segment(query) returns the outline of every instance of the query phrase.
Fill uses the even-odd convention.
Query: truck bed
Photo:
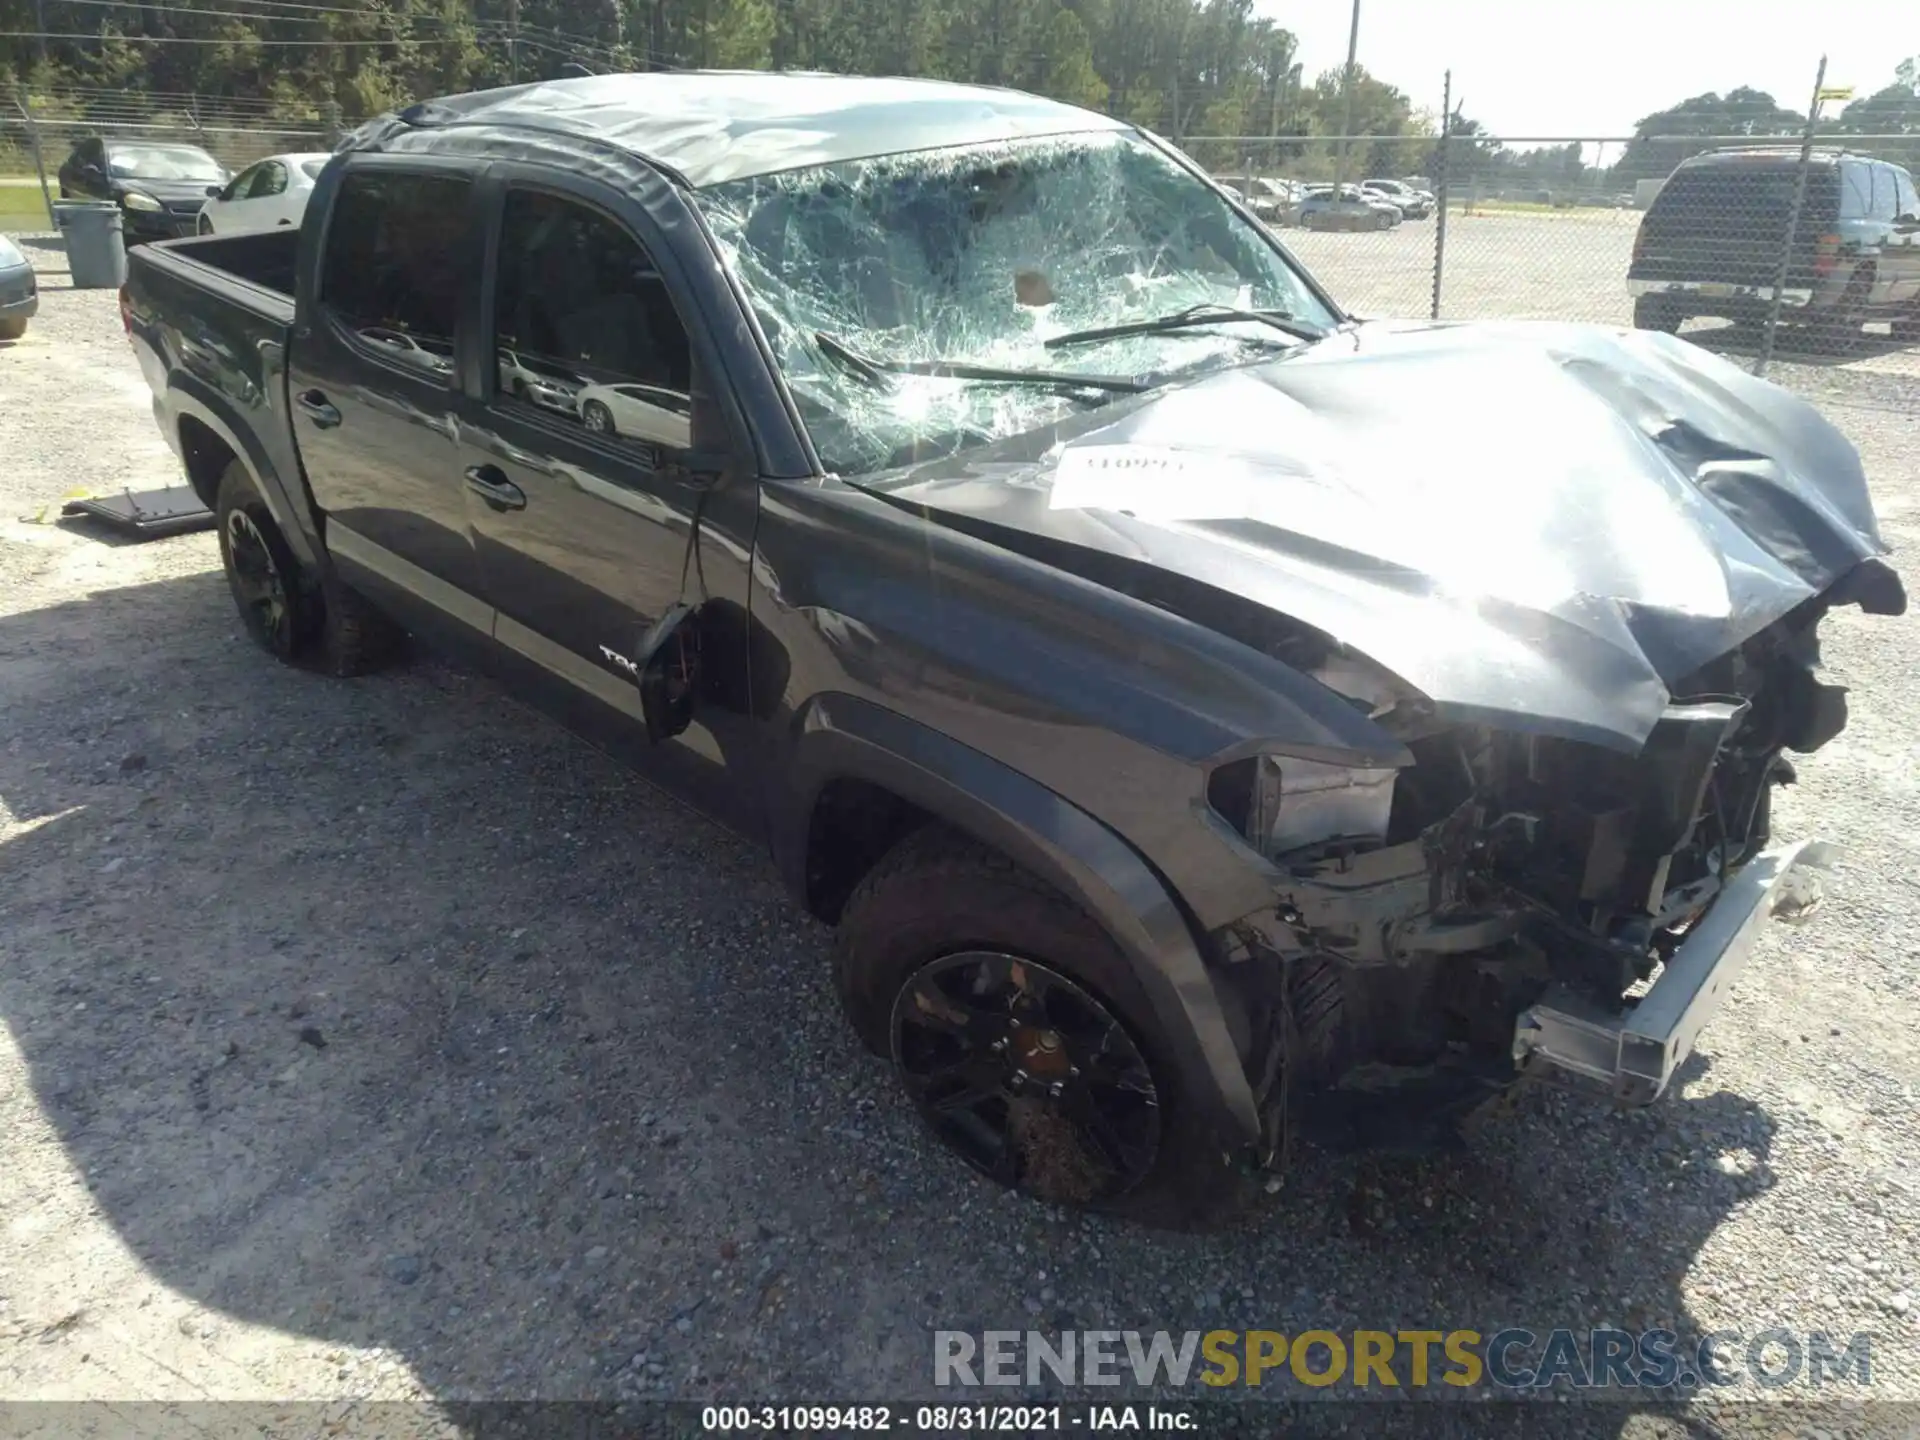
[[[196,286],[227,292],[250,308],[259,307],[263,318],[275,318],[290,326],[292,322],[299,232],[291,227],[269,231],[229,236],[207,236],[164,243],[157,247],[142,247],[130,253],[130,262],[136,257],[161,260],[162,268],[171,268],[161,257],[189,263]]]
[[[291,228],[254,234],[192,238],[138,247],[129,253],[126,311],[136,350],[155,397],[156,419],[186,464],[197,494],[212,509],[224,454],[242,455],[268,493],[282,498],[288,540],[304,563],[316,563],[309,536],[296,517],[307,503],[287,392],[287,353],[295,322],[294,292],[300,236]]]

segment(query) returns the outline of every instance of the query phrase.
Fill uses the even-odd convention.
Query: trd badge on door
[[[603,645],[598,647],[605,658],[616,665],[635,679],[639,678],[639,669],[631,659]]]

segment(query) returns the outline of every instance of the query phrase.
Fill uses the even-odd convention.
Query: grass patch
[[[1449,207],[1451,215],[1518,215],[1585,220],[1610,219],[1624,215],[1638,215],[1636,211],[1608,206],[1558,206],[1534,202],[1484,200],[1468,201],[1457,195],[1449,198]]]
[[[54,227],[37,184],[30,186],[0,186],[0,228],[19,231],[32,230],[50,230]]]

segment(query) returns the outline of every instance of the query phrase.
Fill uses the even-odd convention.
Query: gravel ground
[[[272,667],[242,639],[208,534],[128,547],[53,519],[67,494],[166,483],[173,473],[108,293],[65,290],[57,255],[39,249],[47,296],[28,339],[0,355],[0,940],[0,1398],[200,1399],[558,1397],[891,1398],[929,1396],[932,1328],[1474,1328],[1665,1324],[1680,1329],[1872,1331],[1875,1391],[1920,1399],[1919,881],[1920,777],[1912,734],[1919,620],[1836,615],[1826,628],[1830,671],[1854,688],[1854,722],[1781,799],[1779,829],[1840,840],[1850,857],[1809,926],[1769,937],[1672,1098],[1626,1117],[1542,1090],[1478,1120],[1462,1153],[1434,1160],[1301,1156],[1265,1212],[1233,1235],[1178,1238],[1065,1215],[994,1192],[927,1144],[880,1064],[856,1048],[829,995],[826,932],[795,910],[761,858],[481,680],[425,660],[373,679],[340,683]],[[1919,394],[1897,376],[1787,367],[1781,377],[1819,393],[1865,454],[1889,535],[1904,553],[1920,528]]]

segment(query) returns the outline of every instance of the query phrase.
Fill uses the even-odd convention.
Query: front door
[[[611,743],[677,790],[737,825],[758,826],[758,801],[727,754],[727,727],[709,728],[712,713],[700,716],[685,734],[656,748],[645,743],[636,677],[638,642],[646,628],[683,597],[698,601],[713,548],[744,523],[746,535],[730,547],[742,560],[751,550],[752,477],[693,474],[683,464],[689,450],[694,347],[664,278],[639,238],[607,209],[531,181],[502,183],[490,307],[492,374],[466,413],[461,461],[468,511],[504,664],[516,660],[571,723]]]

